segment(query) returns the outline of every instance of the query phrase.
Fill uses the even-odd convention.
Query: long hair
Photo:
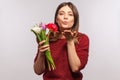
[[[79,15],[78,11],[76,7],[73,3],[69,2],[64,2],[62,3],[57,7],[54,18],[54,22],[58,27],[58,31],[60,32],[60,29],[58,23],[56,21],[57,16],[60,9],[65,6],[69,6],[69,8],[73,11],[74,19],[74,23],[71,30],[74,31],[76,31],[78,34],[79,24]],[[60,33],[52,33],[51,32],[50,39],[54,38],[53,41],[56,37],[56,39],[60,37]]]

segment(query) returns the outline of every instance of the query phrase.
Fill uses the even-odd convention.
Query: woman
[[[58,27],[59,31],[58,33],[54,33],[54,32],[50,34],[50,44],[48,45],[43,45],[45,41],[45,40],[38,43],[38,52],[36,58],[35,56],[34,69],[35,73],[39,75],[43,73],[43,79],[46,80],[82,80],[82,74],[80,71],[84,68],[87,63],[88,59],[89,43],[89,39],[85,34],[78,32],[79,22],[79,14],[75,6],[70,2],[62,2],[57,8],[55,15],[54,22]],[[56,67],[56,69],[51,71],[48,70],[45,59],[45,55],[44,52],[49,49],[50,49],[52,57],[55,63]]]

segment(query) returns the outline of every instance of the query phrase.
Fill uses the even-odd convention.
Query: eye
[[[73,16],[73,14],[71,13],[67,14],[70,16]]]
[[[61,13],[57,13],[60,15],[64,15],[64,13],[60,12]]]

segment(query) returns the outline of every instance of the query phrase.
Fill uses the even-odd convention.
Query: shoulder
[[[89,40],[89,39],[88,35],[84,33],[78,32],[78,38],[86,39]]]
[[[78,32],[78,39],[79,43],[86,44],[88,45],[89,43],[89,39],[88,35],[84,33]]]

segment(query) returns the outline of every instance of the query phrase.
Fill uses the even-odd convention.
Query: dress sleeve
[[[87,35],[83,34],[82,33],[79,37],[78,41],[80,42],[76,45],[76,51],[79,58],[81,62],[80,70],[84,68],[88,61],[88,59],[89,53],[88,55],[89,51],[89,39]]]

